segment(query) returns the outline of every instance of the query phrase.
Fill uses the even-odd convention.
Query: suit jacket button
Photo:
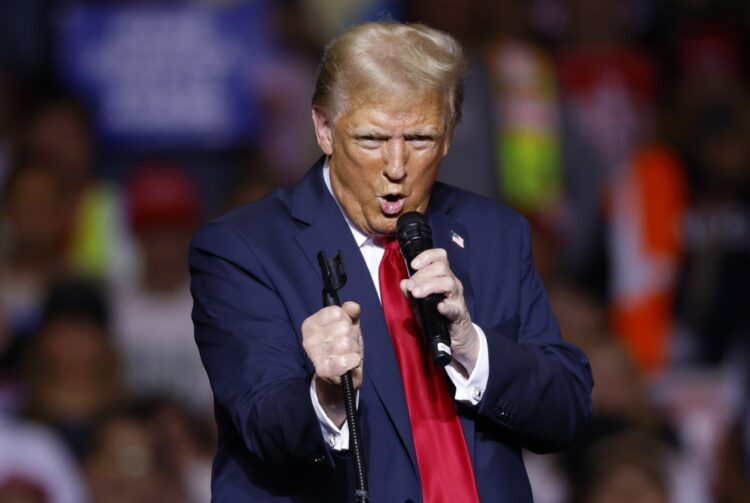
[[[315,455],[313,458],[313,462],[316,463],[322,463],[325,461],[325,457],[326,456],[318,454],[320,455]]]

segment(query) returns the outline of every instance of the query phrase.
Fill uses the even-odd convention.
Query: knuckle
[[[349,332],[351,327],[351,323],[343,320],[334,323],[331,326],[330,334],[334,337],[345,337]]]
[[[347,366],[347,370],[356,368],[357,367],[361,364],[361,358],[359,354],[355,353],[351,353],[347,355],[346,356]]]
[[[320,345],[320,337],[317,336],[317,334],[303,333],[302,343],[305,350],[309,353],[318,346]]]
[[[336,320],[340,309],[340,307],[336,306],[328,306],[323,308],[314,315],[318,317],[318,324],[324,325]]]
[[[325,314],[326,322],[331,323],[341,319],[342,315],[342,309],[338,306],[327,306]]]
[[[336,375],[335,362],[333,357],[328,357],[321,361],[320,370],[319,374],[323,377],[329,379]]]
[[[349,364],[350,360],[347,355],[342,355],[337,358],[336,362],[337,370],[338,370],[337,374],[340,375],[349,370],[350,368]]]
[[[326,380],[329,376],[327,363],[323,360],[313,360],[313,365],[316,373],[319,377]]]
[[[341,338],[337,338],[333,344],[335,352],[339,354],[347,353],[351,351],[351,339],[343,337]]]
[[[301,330],[303,334],[303,335],[312,331],[314,324],[314,319],[316,315],[317,317],[317,313],[313,315],[306,318],[303,322],[301,326]]]

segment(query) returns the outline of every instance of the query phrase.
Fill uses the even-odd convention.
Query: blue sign
[[[252,138],[258,133],[262,120],[257,87],[258,77],[271,56],[267,25],[268,9],[264,1],[248,1],[224,6],[193,4],[140,5],[75,5],[62,9],[57,17],[58,63],[63,81],[91,105],[99,137],[111,146],[140,147],[223,147]]]

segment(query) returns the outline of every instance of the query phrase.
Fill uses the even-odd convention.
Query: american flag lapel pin
[[[451,231],[451,241],[463,249],[465,248],[464,238],[460,235],[455,232],[456,231]]]

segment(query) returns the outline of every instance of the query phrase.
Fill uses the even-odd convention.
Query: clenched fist
[[[340,306],[329,306],[318,311],[303,321],[301,329],[304,349],[315,369],[315,383],[318,400],[329,418],[339,427],[345,422],[346,416],[340,384],[342,375],[351,370],[355,391],[361,386],[364,355],[363,343],[359,320],[361,311],[360,306],[353,302],[347,302]]]

